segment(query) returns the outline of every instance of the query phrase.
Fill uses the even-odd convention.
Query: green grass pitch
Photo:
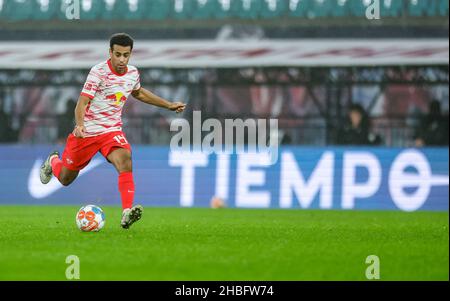
[[[121,211],[120,207],[104,207],[106,218],[105,228],[97,233],[82,233],[76,228],[75,217],[78,207],[66,206],[0,206],[0,280],[65,280],[66,256],[77,255],[80,260],[80,280],[366,280],[366,256],[377,255],[380,260],[380,280],[449,280],[449,212],[417,212],[413,213],[395,212],[290,210],[265,210],[190,208],[145,208],[143,218],[128,230],[121,229],[119,225]]]

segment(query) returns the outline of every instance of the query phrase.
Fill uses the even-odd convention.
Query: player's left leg
[[[141,205],[132,206],[134,197],[134,191],[135,189],[132,171],[132,165],[131,154],[130,150],[123,148],[115,148],[107,157],[108,161],[110,161],[115,167],[119,174],[119,189],[122,199],[122,203],[123,211],[122,216],[121,225],[124,229],[128,229],[132,224],[140,219],[142,215],[143,209]]]
[[[119,174],[118,179],[118,187],[121,195],[123,211],[121,223],[122,227],[126,229],[130,227],[134,222],[138,221],[141,217],[143,210],[142,206],[139,205],[133,206],[134,192],[135,188],[132,170],[131,147],[126,138],[124,133],[120,131],[109,133],[104,135],[102,146],[100,151],[107,160],[114,165]]]
[[[130,150],[123,148],[114,148],[107,156],[108,161],[112,163],[116,169],[119,175],[118,178],[119,191],[120,191],[122,199],[122,205],[123,209],[131,209],[134,197],[134,189],[135,191],[132,169],[131,153]]]

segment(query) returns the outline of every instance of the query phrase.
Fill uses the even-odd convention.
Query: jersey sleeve
[[[140,79],[140,73],[138,69],[137,71],[137,79],[135,85],[133,89],[133,91],[139,90],[141,88]]]
[[[87,78],[82,90],[81,95],[89,98],[92,99],[96,96],[95,95],[99,88],[101,81],[101,76],[98,70],[92,68]]]

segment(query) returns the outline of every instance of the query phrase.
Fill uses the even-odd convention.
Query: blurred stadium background
[[[94,60],[87,60],[76,69],[70,68],[70,61],[86,59],[93,40],[103,42],[102,48],[112,33],[126,31],[136,39],[136,59],[131,62],[140,67],[144,84],[166,97],[189,101],[189,110],[202,110],[203,117],[276,117],[285,136],[284,142],[299,145],[331,145],[337,143],[337,130],[344,121],[350,103],[361,103],[373,120],[373,131],[380,136],[382,146],[413,146],[414,131],[432,98],[441,102],[443,111],[448,115],[448,62],[445,58],[448,32],[448,1],[430,0],[381,1],[380,20],[366,20],[366,7],[372,1],[358,0],[164,0],[139,1],[89,0],[81,1],[80,20],[67,20],[65,1],[47,0],[0,0],[0,39],[2,46],[0,61],[0,74],[1,142],[20,143],[54,143],[66,137],[72,108],[90,65]],[[159,110],[130,101],[124,114],[127,133],[134,144],[167,144],[170,139],[167,116]],[[241,69],[238,63],[246,60],[246,54],[236,54],[249,48],[249,55],[264,57],[266,43],[259,47],[257,41],[265,40],[274,48],[283,40],[300,42],[294,46],[302,48],[309,43],[303,39],[327,40],[329,44],[319,49],[323,52],[309,58],[315,66],[304,66],[285,60],[287,65],[246,65]],[[182,63],[166,67],[171,50],[169,46],[152,53],[150,48],[164,42],[182,41],[202,41],[195,47],[195,52],[214,41],[221,45],[238,40],[241,45],[248,44],[248,48],[238,47],[222,54],[218,52],[191,54],[205,57],[206,68],[199,63],[196,67],[181,68]],[[403,39],[441,39],[445,45],[423,42],[403,53],[403,58],[414,58],[399,66],[397,53],[375,54],[381,39],[391,39],[392,43],[382,48],[404,47]],[[48,66],[55,59],[51,53],[67,49],[62,46],[68,42],[79,44],[83,50],[72,51],[57,67]],[[140,58],[157,54],[163,58],[159,64],[157,59],[147,67],[140,65]],[[345,42],[338,46],[346,50],[339,54],[332,44],[341,40],[356,42],[361,39],[370,40],[354,46]],[[220,55],[230,58],[219,63],[207,68]],[[340,60],[345,56],[355,58],[341,66]],[[191,50],[181,43],[177,48],[180,52]],[[372,55],[375,61],[371,64],[359,63],[358,58],[369,62]],[[432,65],[424,63],[430,58],[437,58]],[[376,59],[382,56],[386,58],[381,66]],[[20,49],[16,43],[30,42]],[[47,45],[44,54],[38,45]]]
[[[73,127],[73,108],[90,67],[107,58],[108,38],[115,32],[127,32],[136,39],[134,57],[130,63],[140,67],[142,84],[166,99],[188,101],[188,110],[182,116],[192,121],[192,111],[200,109],[203,118],[278,118],[281,145],[317,148],[319,154],[326,147],[357,144],[374,147],[405,148],[423,145],[436,147],[448,145],[448,22],[449,16],[448,1],[432,0],[380,0],[380,19],[367,19],[366,12],[372,1],[364,0],[85,0],[78,1],[40,0],[0,0],[0,142],[14,145],[49,146],[57,144],[62,148],[66,137]],[[179,116],[130,100],[124,110],[125,133],[133,145],[167,146],[173,134],[169,130],[171,121]],[[361,128],[367,137],[360,141],[349,131],[348,111],[355,103],[360,105],[368,118]],[[430,130],[427,116],[431,102],[440,105],[441,114],[437,118],[437,129]],[[70,8],[79,3],[79,11]]]
[[[0,0],[0,227],[0,280],[65,279],[66,255],[75,254],[81,259],[81,280],[366,280],[367,255],[379,255],[383,280],[448,280],[448,259],[449,153],[448,149],[449,67],[449,1],[441,0]],[[134,36],[135,46],[131,64],[139,67],[143,86],[170,100],[188,102],[187,111],[179,115],[142,104],[130,98],[124,108],[124,130],[133,148],[133,172],[136,184],[135,201],[146,207],[143,219],[128,232],[119,229],[120,205],[116,172],[99,154],[70,187],[62,187],[56,179],[42,186],[38,175],[40,164],[53,149],[63,150],[67,134],[73,130],[73,110],[90,67],[108,58],[109,36],[122,31]],[[279,121],[279,160],[273,165],[265,154],[207,154],[173,152],[169,147],[171,121],[182,116],[193,123],[193,111],[201,111],[202,119],[275,118]],[[107,225],[98,235],[85,235],[77,230],[74,219],[77,208],[92,202],[106,211]],[[366,13],[373,3],[380,3],[380,18],[368,19]],[[174,208],[166,207],[208,207],[223,204],[234,209]],[[288,208],[317,210],[268,210]],[[258,211],[238,208],[266,208]]]

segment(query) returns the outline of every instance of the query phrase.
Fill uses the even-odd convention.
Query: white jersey
[[[86,108],[84,119],[84,125],[86,129],[85,137],[97,136],[109,132],[122,130],[122,121],[121,117],[123,107],[125,103],[132,91],[140,89],[140,77],[138,69],[136,67],[128,65],[125,74],[117,74],[113,69],[110,60],[97,64],[91,69],[84,86],[81,95],[91,98],[91,100]]]

